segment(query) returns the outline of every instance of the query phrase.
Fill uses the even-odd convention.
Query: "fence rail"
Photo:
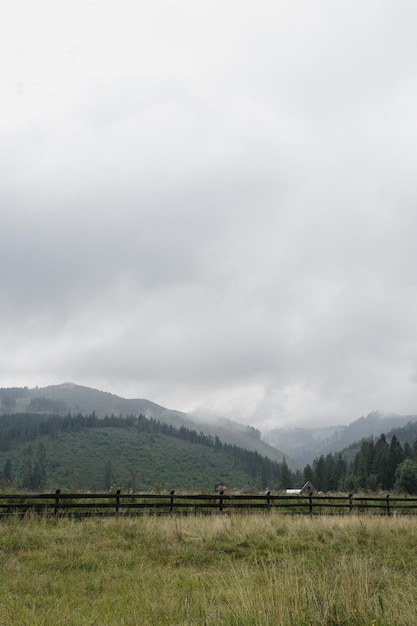
[[[123,493],[119,490],[114,493],[67,493],[57,492],[46,494],[0,494],[0,517],[19,514],[23,516],[30,511],[47,516],[64,517],[77,517],[107,515],[139,515],[144,513],[161,515],[168,514],[205,514],[253,511],[260,510],[269,511],[274,509],[284,513],[317,515],[321,514],[372,513],[389,515],[394,514],[415,514],[417,510],[417,498],[407,497],[348,495],[274,495],[269,492],[261,495],[226,494],[222,492],[215,494],[175,494],[174,490],[167,494],[146,493],[142,494]]]

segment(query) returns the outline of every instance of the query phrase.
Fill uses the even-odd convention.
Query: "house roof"
[[[249,483],[248,483],[242,488],[241,493],[247,493],[251,494],[258,493],[259,490],[255,487]]]

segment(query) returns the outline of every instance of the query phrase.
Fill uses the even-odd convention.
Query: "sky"
[[[411,0],[257,0],[199,0],[45,1],[1,0],[0,14],[0,386],[42,386],[70,381],[131,398],[146,398],[169,408],[207,416],[221,415],[264,430],[280,426],[346,424],[371,412],[417,414],[417,37],[417,4]]]

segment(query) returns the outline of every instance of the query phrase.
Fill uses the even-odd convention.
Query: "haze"
[[[263,428],[284,425],[346,423],[372,411],[410,413],[416,410],[417,350],[416,232],[417,164],[417,4],[407,1],[243,1],[39,2],[3,2],[0,29],[0,180],[0,386],[38,386],[71,381],[129,397],[143,397],[173,409],[228,417]]]

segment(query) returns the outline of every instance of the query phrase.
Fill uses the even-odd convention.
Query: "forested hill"
[[[131,415],[142,415],[179,428],[183,426],[191,430],[201,431],[214,437],[218,435],[222,442],[257,452],[261,455],[280,462],[284,459],[284,454],[281,450],[261,440],[259,431],[251,427],[229,420],[218,420],[215,424],[211,421],[200,419],[197,423],[190,414],[168,409],[146,399],[126,399],[110,393],[71,383],[62,384],[32,389],[26,387],[0,388],[0,414],[30,413],[55,414],[64,416],[69,413],[86,415],[94,412],[97,417],[115,415],[125,417]],[[287,460],[291,465],[291,459],[287,456]]]
[[[400,429],[409,422],[417,421],[417,416],[408,415],[383,415],[376,411],[358,419],[345,426],[336,426],[301,428],[279,428],[268,431],[263,434],[265,440],[285,451],[289,456],[301,464],[311,463],[314,459],[322,455],[333,454],[359,442],[364,438],[377,437],[384,433],[388,433],[393,429]]]
[[[89,415],[43,415],[35,413],[6,415],[0,416],[0,466],[3,486],[37,490],[61,488],[94,489],[107,489],[114,483],[124,489],[152,489],[156,486],[172,489],[197,489],[213,490],[215,484],[223,482],[230,487],[240,488],[249,483],[260,489],[268,487],[272,489],[290,485],[294,479],[285,461],[279,463],[254,452],[221,442],[218,437],[212,437],[183,426],[179,428],[142,415],[125,417],[106,416],[100,419],[93,413]]]
[[[389,491],[393,490],[417,494],[417,422],[411,421],[404,426],[392,429],[385,436],[384,432],[377,438],[370,437],[352,445],[338,453],[318,456],[311,465],[306,465],[304,472],[304,480],[311,480],[318,489],[325,491],[356,491],[364,489],[375,490],[380,489]]]

